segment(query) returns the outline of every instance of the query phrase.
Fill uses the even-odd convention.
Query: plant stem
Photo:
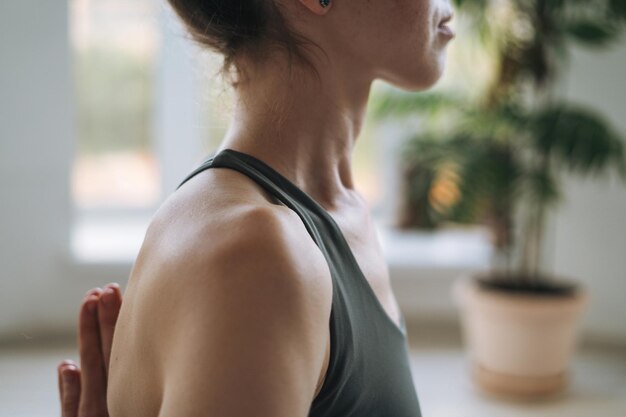
[[[528,277],[530,274],[530,262],[531,252],[530,247],[532,243],[533,217],[533,212],[532,207],[528,204],[524,224],[525,222],[521,239],[522,241],[520,264],[519,267],[521,277],[519,278],[523,281],[527,281]]]
[[[544,233],[546,209],[551,197],[548,190],[541,190],[536,201],[532,205],[531,211],[532,221],[531,223],[532,227],[529,231],[529,240],[534,240],[533,245],[530,245],[529,250],[533,250],[532,256],[529,256],[530,260],[528,264],[528,270],[531,280],[536,281],[540,279],[540,272],[542,256],[543,238]],[[539,169],[542,175],[550,178],[550,159],[548,155],[539,155]]]
[[[541,258],[542,242],[542,234],[543,224],[544,210],[541,204],[542,203],[538,203],[535,210],[534,226],[533,229],[534,244],[532,248],[534,251],[532,258],[531,256],[532,261],[530,265],[530,279],[536,282],[539,278],[539,271]]]

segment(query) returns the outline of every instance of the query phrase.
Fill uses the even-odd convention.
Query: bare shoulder
[[[238,171],[213,169],[202,173],[207,175],[194,183],[194,178],[170,197],[156,213],[149,227],[135,267],[139,269],[145,260],[159,268],[214,268],[225,266],[234,258],[238,260],[237,265],[243,267],[249,262],[257,266],[269,258],[278,266],[296,268],[311,271],[310,275],[330,273],[325,259],[306,229],[302,221],[294,211],[279,203],[256,183]]]
[[[191,193],[169,201],[155,217],[133,270],[120,317],[113,350],[136,353],[128,355],[137,376],[150,369],[158,386],[145,401],[160,404],[162,409],[176,410],[176,415],[186,415],[180,407],[190,407],[186,412],[226,415],[297,415],[312,400],[324,360],[332,295],[332,287],[328,265],[297,215],[286,207],[256,200],[252,190],[250,195],[213,192],[208,200]],[[121,401],[116,410],[123,410],[124,391],[117,389],[119,399],[110,393],[110,402]],[[143,415],[142,410],[134,408],[133,415]],[[267,414],[259,413],[259,407],[264,407]],[[238,401],[243,395],[248,399],[244,402]]]

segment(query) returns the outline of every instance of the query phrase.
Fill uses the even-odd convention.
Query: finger
[[[65,365],[61,364],[57,366],[58,384],[59,393],[59,397],[61,405],[63,404],[63,398],[64,396],[62,378],[62,369]]]
[[[63,369],[64,369],[69,365],[76,366],[76,365],[73,360],[67,359],[61,362],[57,365],[58,383],[60,398],[61,404],[63,400],[63,392],[62,373]]]
[[[106,380],[101,349],[97,308],[98,306],[98,299],[97,295],[91,294],[86,297],[81,307],[79,319],[79,350],[81,365],[81,379],[82,387],[80,403],[80,409],[87,405],[90,410],[102,410],[106,409]]]
[[[105,287],[100,299],[98,310],[98,317],[100,328],[101,348],[103,356],[105,371],[108,376],[108,372],[114,331],[121,306],[122,298],[119,285],[115,284],[110,284]]]
[[[102,293],[103,289],[99,287],[97,287],[90,290],[86,293],[85,297],[87,297],[91,295],[95,295],[99,296]]]
[[[66,365],[61,367],[59,375],[60,377],[60,387],[62,392],[61,401],[61,417],[78,417],[78,413],[81,393],[81,378],[79,369],[74,365]]]

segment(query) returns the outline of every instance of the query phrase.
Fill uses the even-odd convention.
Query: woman
[[[94,304],[101,313],[89,316],[87,306],[81,310],[81,338],[92,347],[81,347],[81,359],[96,371],[83,367],[83,400],[76,412],[76,384],[67,386],[75,401],[67,400],[69,415],[86,415],[88,409],[114,416],[378,416],[413,417],[421,415],[410,372],[404,321],[390,287],[387,268],[363,197],[354,189],[350,154],[359,135],[372,82],[379,78],[412,92],[431,87],[440,77],[445,63],[445,46],[454,35],[445,24],[452,16],[449,3],[437,0],[337,1],[319,0],[169,0],[198,42],[221,52],[237,98],[232,124],[216,153],[189,175],[155,214],[130,277],[123,304],[116,317],[121,296],[114,287],[111,309],[98,303],[102,290],[88,296],[84,305]],[[99,339],[93,336],[98,314],[105,325]],[[117,317],[114,339],[108,332]]]

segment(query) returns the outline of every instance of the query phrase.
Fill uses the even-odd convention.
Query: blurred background
[[[626,135],[626,34],[622,31],[626,9],[622,1],[457,1],[457,38],[450,46],[445,77],[430,92],[408,94],[376,80],[365,126],[353,155],[357,187],[369,201],[388,262],[393,289],[408,324],[413,372],[425,416],[589,416],[626,416],[626,173],[623,148]],[[118,281],[123,289],[151,216],[184,177],[217,147],[227,127],[233,96],[218,76],[219,57],[193,45],[164,0],[0,0],[0,212],[0,416],[59,416],[55,366],[62,358],[78,359],[75,344],[78,307],[87,289]],[[549,400],[511,401],[481,391],[470,378],[469,351],[464,335],[462,308],[451,290],[459,278],[497,269],[539,274],[577,282],[589,294],[589,302],[576,327],[576,349],[568,365],[571,380],[565,393]]]

